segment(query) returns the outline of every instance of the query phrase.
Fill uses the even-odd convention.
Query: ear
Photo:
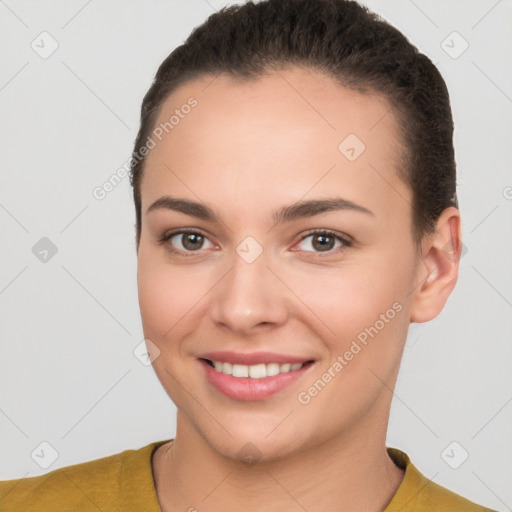
[[[436,317],[442,310],[457,281],[459,264],[462,248],[460,212],[455,206],[444,209],[437,222],[435,232],[426,236],[422,242],[421,254],[416,277],[417,286],[413,293],[410,312],[410,321],[420,323],[429,321]]]

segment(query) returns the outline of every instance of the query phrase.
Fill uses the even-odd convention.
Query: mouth
[[[247,354],[225,353],[216,353],[198,358],[206,377],[207,382],[217,391],[223,395],[236,400],[255,401],[266,399],[289,387],[310,371],[311,367],[315,365],[315,360],[311,359],[297,358],[265,353]]]
[[[218,372],[238,378],[243,378],[260,379],[293,372],[299,370],[305,366],[312,364],[315,361],[309,360],[304,362],[290,363],[281,363],[273,362],[265,364],[261,363],[253,365],[235,364],[225,361],[218,361],[201,358],[202,362],[203,361]]]

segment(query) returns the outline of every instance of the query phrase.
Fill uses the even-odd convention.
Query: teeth
[[[235,364],[233,364],[232,373],[233,377],[248,377],[249,375],[249,367],[245,365]]]
[[[271,363],[266,365],[266,375],[269,376],[274,376],[279,374],[280,372],[280,365],[277,363]]]
[[[234,364],[226,362],[212,361],[215,369],[220,372],[237,377],[249,377],[254,379],[258,379],[277,375],[281,373],[286,373],[300,369],[304,363],[296,363],[292,364],[288,363],[281,364],[275,363],[250,365]]]
[[[261,378],[266,377],[266,365],[264,364],[259,364],[257,365],[253,365],[248,367],[248,373],[251,378],[257,379]]]

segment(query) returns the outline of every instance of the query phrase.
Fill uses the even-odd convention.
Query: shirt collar
[[[162,512],[158,500],[153,476],[151,460],[156,449],[172,440],[170,439],[154,442],[134,452],[130,450],[126,452],[126,456],[121,465],[121,495],[126,507],[134,511],[143,510],[149,512]],[[389,456],[397,466],[405,471],[404,478],[392,499],[386,507],[383,512],[406,512],[414,510],[414,503],[425,488],[432,482],[420,473],[416,467],[412,464],[407,454],[396,448],[386,447]]]

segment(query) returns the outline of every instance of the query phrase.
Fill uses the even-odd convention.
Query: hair
[[[432,62],[412,45],[402,33],[365,7],[352,0],[266,0],[225,7],[213,14],[202,24],[196,27],[185,41],[168,55],[159,67],[153,82],[142,101],[140,126],[131,160],[130,179],[133,189],[136,214],[136,242],[138,248],[141,229],[141,183],[145,160],[139,153],[154,128],[161,105],[176,88],[188,81],[222,73],[240,80],[257,79],[273,69],[300,66],[324,73],[338,81],[342,86],[364,93],[380,93],[388,100],[396,120],[401,144],[396,173],[412,190],[412,234],[417,247],[425,235],[434,232],[436,222],[443,210],[450,206],[458,207],[456,192],[456,171],[453,143],[453,123],[448,91],[442,76]]]

